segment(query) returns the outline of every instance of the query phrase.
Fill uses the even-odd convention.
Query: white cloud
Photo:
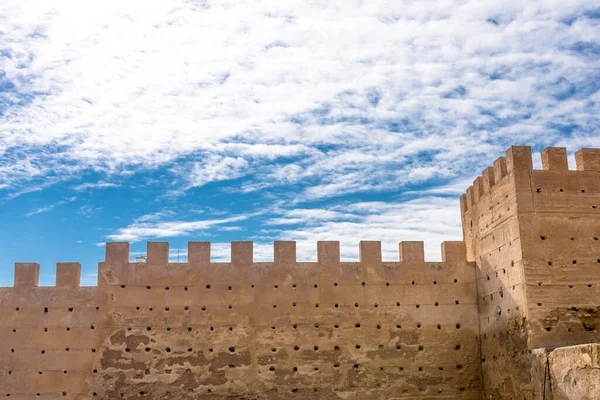
[[[26,216],[29,216],[27,217],[34,215],[47,212],[52,211],[56,205],[57,204],[53,204],[45,207],[38,208],[27,213]]]
[[[103,209],[103,207],[96,207],[88,205],[82,205],[77,211],[78,214],[88,217],[92,216],[94,213]]]
[[[349,220],[355,219],[355,215],[342,213],[336,211],[320,209],[292,209],[283,212],[283,217],[271,218],[265,222],[268,225],[291,225],[316,223],[321,221],[338,220],[344,219]]]
[[[126,241],[135,242],[148,239],[184,236],[206,230],[218,225],[241,221],[247,219],[248,215],[242,215],[219,219],[214,219],[187,221],[161,221],[154,213],[149,216],[142,216],[126,227],[118,229],[117,233],[111,234],[106,237],[113,241]]]
[[[119,187],[119,185],[114,183],[107,182],[101,181],[100,181],[93,183],[89,182],[83,183],[79,185],[74,186],[73,189],[77,191],[82,191],[90,189],[94,189],[109,188]]]
[[[223,226],[225,227],[220,227],[218,228],[220,231],[229,232],[241,231],[245,229],[243,227],[235,226]]]
[[[211,182],[234,179],[242,176],[247,172],[248,166],[248,162],[242,158],[225,157],[221,157],[210,155],[200,162],[194,163],[190,172],[189,170],[187,177],[188,183],[185,188],[199,187]]]
[[[30,187],[10,193],[6,196],[6,200],[11,200],[20,196],[24,194],[38,192],[43,190],[43,188],[41,187]],[[7,185],[4,187],[8,187],[11,185]]]
[[[142,223],[158,221],[171,217],[175,216],[176,214],[174,211],[170,210],[163,210],[161,211],[143,215],[139,217],[134,220],[134,223],[138,224]]]
[[[308,201],[348,193],[395,188],[442,177],[451,178],[489,165],[489,154],[516,143],[600,146],[598,135],[598,93],[594,91],[600,60],[581,48],[600,41],[598,21],[585,13],[598,7],[594,0],[507,2],[500,3],[489,0],[414,2],[340,0],[321,4],[300,1],[272,2],[264,0],[196,4],[185,1],[107,1],[84,5],[66,1],[8,1],[0,5],[5,31],[0,40],[0,47],[9,56],[0,58],[0,69],[13,89],[3,92],[2,103],[10,105],[0,117],[0,190],[9,191],[8,199],[38,187],[80,177],[88,170],[108,176],[103,182],[78,184],[80,190],[116,185],[107,179],[163,166],[176,174],[170,194],[212,182],[244,178],[238,189],[247,192],[296,183],[309,186],[299,200]]]
[[[66,199],[65,199],[49,205],[32,210],[25,214],[28,217],[39,214],[49,212],[53,210],[57,207],[61,205],[67,204],[73,202],[77,200],[77,197],[71,197]]]

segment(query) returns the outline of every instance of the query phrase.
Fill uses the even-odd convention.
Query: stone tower
[[[488,399],[513,398],[536,398],[544,392],[545,351],[538,350],[600,341],[600,321],[597,312],[600,298],[600,149],[582,149],[575,153],[576,170],[569,170],[566,148],[546,148],[542,153],[542,170],[533,170],[531,147],[510,147],[504,157],[499,158],[477,178],[461,198],[461,212],[468,259],[476,261],[482,365],[485,395]]]

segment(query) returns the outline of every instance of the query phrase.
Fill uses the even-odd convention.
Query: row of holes
[[[503,292],[503,288],[500,288],[498,292],[498,293],[502,299],[504,297]],[[575,285],[571,284],[567,285],[569,289],[571,289],[575,288]],[[588,288],[592,288],[594,284],[586,284],[584,285]],[[491,301],[495,300],[494,299],[494,295],[493,293],[489,295]],[[483,296],[482,298],[483,302],[485,302],[487,296]],[[540,308],[544,304],[542,303],[537,303]],[[542,286],[543,284],[542,282],[538,282],[538,286]],[[516,286],[512,286],[512,290],[514,291]]]
[[[596,209],[599,207],[596,205],[592,205],[591,207],[592,209]],[[538,193],[539,193],[543,190],[541,188],[537,188],[536,191]],[[559,191],[560,192],[565,192],[564,188],[560,188]],[[585,193],[585,189],[581,189],[581,192],[584,193]],[[508,195],[506,195],[505,198],[508,198]],[[498,206],[500,203],[501,202],[497,202]],[[485,215],[481,214],[482,217]],[[510,208],[507,209],[510,210]],[[491,210],[491,205],[490,208]]]
[[[424,325],[421,323],[417,323],[416,327],[420,329],[424,326],[436,326],[438,330],[442,328],[442,324],[432,325]],[[298,330],[298,324],[292,324],[291,326],[293,330]],[[340,324],[337,323],[332,326],[336,329],[340,329]],[[378,324],[375,326],[377,330],[383,329],[381,324]],[[353,328],[361,328],[361,323],[356,323]],[[396,323],[395,328],[398,329],[402,329],[402,325]],[[319,324],[314,324],[314,329],[318,329],[322,326]],[[208,328],[210,332],[214,332],[216,329],[212,326]],[[456,329],[461,329],[461,324],[457,323],[455,326]],[[188,333],[193,331],[193,327],[188,327],[187,329]],[[146,327],[146,331],[151,331],[153,327]],[[172,329],[168,327],[164,329],[169,333]],[[128,327],[126,331],[132,331],[133,327]],[[229,326],[228,329],[229,331],[233,331],[233,327]],[[276,326],[271,326],[271,330],[276,330]],[[17,333],[17,329],[12,329],[13,333]],[[70,331],[70,327],[66,327],[66,331]],[[48,332],[48,328],[44,328],[44,332]],[[93,349],[91,350],[94,352],[97,350]],[[92,329],[96,329],[93,326]],[[67,351],[69,350],[67,347]]]
[[[67,392],[61,392],[61,394],[64,398],[65,397],[67,396]],[[41,393],[36,393],[37,398],[38,397],[41,397]],[[10,397],[11,395],[11,393],[8,393],[7,392],[6,397]],[[97,395],[94,391],[93,396],[97,396]]]
[[[315,323],[313,328],[317,329],[321,327],[321,324]],[[291,325],[294,330],[298,329],[299,325],[297,324],[293,324]],[[339,329],[341,324],[335,323],[333,326],[334,328]],[[382,324],[377,324],[375,329],[382,329]],[[356,328],[360,328],[362,324],[357,323],[353,326]],[[194,328],[190,327],[186,327],[188,332],[192,332]],[[397,329],[401,329],[402,325],[398,324],[394,324]],[[216,329],[212,326],[208,329],[213,333]],[[172,328],[166,326],[165,331],[170,332]],[[417,323],[416,327],[420,328],[423,326],[422,323]],[[276,326],[272,325],[270,330],[277,330]],[[44,332],[49,332],[49,328],[43,327]],[[132,331],[134,327],[128,327],[126,331]],[[146,331],[151,331],[153,327],[146,327]],[[69,327],[63,327],[68,332],[72,329]],[[17,334],[17,329],[13,327],[12,332]],[[89,327],[93,330],[96,329],[95,324]],[[228,328],[229,331],[233,331],[234,327],[230,326]],[[461,325],[456,323],[456,328],[460,329]],[[441,325],[437,323],[437,328],[441,330]],[[113,329],[113,327],[106,327],[109,329]],[[424,325],[427,326],[434,326],[433,324],[431,325]],[[141,327],[135,327],[138,328],[143,328]]]
[[[318,388],[315,387],[310,389],[311,388],[301,389],[304,391],[310,391],[314,392],[318,392]],[[301,392],[299,388],[292,388],[290,392],[295,393]],[[144,390],[139,392],[140,397],[145,397],[147,394]],[[460,392],[464,392],[466,389],[465,387],[461,387],[457,390]],[[417,390],[421,392],[427,390],[422,387],[418,387]],[[436,391],[439,393],[443,393],[443,389],[440,388]],[[207,389],[206,393],[211,394],[213,390]],[[280,392],[278,388],[271,389],[276,392]],[[408,393],[408,389],[403,389],[403,393]],[[125,393],[121,393],[120,395],[122,398],[125,397]],[[419,367],[418,370],[423,372],[423,367]],[[359,364],[355,364],[354,368],[359,368]],[[402,371],[405,369],[401,366],[400,369]],[[462,365],[460,368],[456,369],[462,369]],[[190,391],[194,391],[191,388]],[[96,396],[96,393],[93,394]]]
[[[387,368],[388,370],[397,368],[400,371],[405,371],[405,368],[401,366],[399,367],[391,367],[386,367],[379,367],[379,371],[383,371]],[[342,364],[338,363],[334,363],[331,365],[335,368],[340,368]],[[292,367],[291,372],[298,372],[299,368],[297,367]],[[462,369],[464,365],[460,364],[456,364],[456,369]],[[270,371],[275,371],[276,367],[272,365],[268,367]],[[172,369],[165,369],[165,373],[168,374],[172,373]],[[415,370],[422,371],[425,369],[422,367],[417,367]],[[92,374],[97,374],[99,370],[96,369],[92,370]],[[360,364],[355,363],[352,368],[358,368]],[[321,369],[318,367],[313,367],[313,371],[318,371]],[[442,371],[446,368],[442,367],[438,367],[438,371]],[[44,371],[38,371],[38,375],[43,375]],[[63,370],[63,374],[68,374],[68,370]],[[57,372],[52,370],[46,370],[46,372]],[[236,366],[233,364],[229,364],[231,368]],[[81,372],[84,370],[73,370],[76,372]],[[12,371],[9,371],[9,375],[12,375]]]
[[[415,306],[416,308],[420,308],[421,304],[410,304],[404,306]],[[333,307],[338,308],[343,307],[338,303],[334,303]],[[295,308],[298,306],[298,302],[292,302],[292,307]],[[204,312],[208,310],[207,306],[202,306],[201,309]],[[354,303],[354,308],[359,308],[361,304],[357,303]],[[374,303],[373,305],[374,309],[379,307],[379,303]],[[314,308],[320,308],[320,303],[315,303]],[[163,309],[167,312],[170,311],[170,307],[166,307]],[[439,307],[440,303],[435,301],[434,306]],[[278,305],[273,303],[272,308],[277,309]],[[154,308],[149,306],[148,311],[153,312]],[[461,301],[455,300],[454,304],[459,305]],[[396,308],[401,306],[400,302],[396,302]],[[183,310],[187,311],[189,310],[189,306],[185,306]],[[228,305],[228,309],[233,309],[233,305]],[[137,306],[135,310],[141,310],[141,306]],[[390,306],[382,306],[385,307],[392,307]],[[424,304],[427,305],[432,305],[430,304]],[[448,304],[442,304],[445,305],[450,305]]]
[[[547,240],[548,238],[548,236],[546,235],[540,235],[540,239],[543,240]],[[599,241],[600,239],[598,236],[595,236],[593,237],[594,241]],[[575,239],[575,237],[571,236],[570,239],[572,241],[576,240]]]
[[[464,366],[461,364],[456,364],[456,368],[457,370],[461,370]],[[393,369],[397,368],[398,371],[403,371],[406,369],[403,367],[392,367]],[[333,366],[335,368],[340,368],[340,364],[338,363],[334,363]],[[420,372],[424,371],[424,367],[417,367],[416,370],[420,371]],[[298,368],[297,367],[293,367],[291,371],[292,372],[298,372]],[[275,371],[275,366],[270,366],[269,369],[271,372]],[[356,369],[360,367],[360,364],[354,364],[352,367]],[[386,367],[379,367],[379,370],[383,372],[383,370],[384,372]],[[442,371],[446,368],[442,367],[438,367],[438,371]],[[319,367],[314,367],[313,371],[319,371]],[[390,370],[390,367],[387,367],[388,371]]]
[[[143,351],[148,352],[155,350],[160,351],[158,348],[145,347]],[[164,352],[169,353],[172,351],[171,347],[165,347]],[[293,347],[294,351],[299,351],[301,347],[297,345]],[[356,344],[355,347],[356,351],[361,349],[361,344]],[[418,345],[418,350],[423,352],[424,346],[422,345]],[[228,349],[230,353],[235,353],[235,348],[232,347]],[[315,345],[313,348],[314,351],[319,351],[320,347]],[[334,350],[339,351],[341,347],[337,346],[334,346]],[[395,350],[401,350],[402,346],[397,345]],[[454,350],[460,350],[460,345],[456,345]],[[207,350],[211,353],[214,352],[214,348],[210,348]],[[193,352],[193,348],[187,348],[187,352]],[[46,350],[41,350],[40,353],[45,356]],[[272,348],[271,352],[275,353],[277,350],[277,348]],[[131,349],[126,347],[124,350],[129,353]],[[91,349],[92,353],[96,353],[98,349]],[[67,347],[64,351],[69,352],[71,349]],[[11,349],[11,353],[16,353],[15,349]],[[9,375],[13,372],[9,371]]]
[[[486,256],[493,256],[493,253],[497,251],[496,250],[499,252],[501,252],[503,247],[512,247],[512,241],[508,243],[508,246],[506,243],[502,244],[498,247],[486,252],[479,257],[482,258]],[[512,261],[513,263],[515,262],[513,261]]]
[[[379,371],[383,371],[387,369],[388,371],[395,370],[402,372],[407,369],[403,367],[391,367],[379,367]],[[341,363],[335,363],[331,365],[335,368],[341,368]],[[174,371],[171,369],[165,369],[165,374],[169,374]],[[456,369],[462,369],[464,365],[460,364],[456,364]],[[269,366],[269,371],[275,371],[275,365]],[[291,372],[298,372],[298,367],[292,367]],[[415,370],[422,371],[425,369],[422,367],[416,367]],[[313,371],[320,371],[320,367],[313,367]],[[99,370],[96,369],[92,370],[92,374],[97,374]],[[444,371],[444,367],[438,367],[437,369],[440,371]],[[70,370],[73,372],[83,372],[83,370]],[[38,375],[43,375],[44,371],[38,371]],[[232,369],[236,366],[233,364],[228,364]],[[46,370],[45,372],[56,372],[56,370]],[[67,370],[63,370],[63,374],[65,375],[69,372]],[[360,364],[354,364],[354,368],[359,368],[355,366]],[[9,375],[12,375],[12,371],[9,371]]]
[[[212,288],[211,284],[206,284],[204,288],[208,290]],[[420,285],[423,283],[418,283],[413,280],[410,285]],[[146,285],[146,290],[152,290],[152,285]],[[124,290],[128,285],[122,284],[119,286]],[[275,289],[279,288],[279,284],[275,284],[271,286]],[[392,285],[390,282],[386,282],[384,286],[389,287]],[[227,286],[228,291],[232,291],[234,287],[232,286]],[[341,286],[335,281],[332,286],[336,287]],[[317,283],[313,284],[313,288],[317,289],[319,286]],[[290,286],[294,289],[298,287],[295,283]],[[366,286],[366,282],[360,282],[360,286]],[[355,286],[358,284],[345,284],[345,286]],[[438,282],[435,279],[432,283],[437,286]],[[167,291],[171,289],[169,286],[163,288]],[[188,291],[188,286],[184,286],[184,291]],[[253,284],[248,285],[252,288],[257,287]],[[454,278],[453,283],[458,283],[458,280]],[[374,286],[380,286],[382,285],[376,284]],[[400,285],[404,285],[404,283],[400,283]],[[138,285],[132,285],[135,286],[140,286]]]
[[[542,188],[536,188],[536,193],[540,193],[542,192]],[[563,188],[558,188],[558,192],[565,192],[567,191]],[[581,194],[586,192],[586,189],[580,189]],[[552,189],[552,192],[556,192],[557,191],[556,189]],[[595,208],[595,206],[591,206],[594,208]]]
[[[574,259],[570,262],[573,264],[577,264],[577,260]],[[552,261],[548,261],[548,266],[552,266],[553,264],[553,262]],[[597,263],[600,264],[600,257],[598,260],[597,258]]]
[[[145,352],[149,352],[153,350],[161,350],[147,346],[144,349]],[[235,347],[229,347],[228,350],[231,354],[236,352]],[[169,353],[172,351],[171,347],[165,347],[164,352]],[[296,345],[293,347],[294,351],[300,351],[300,345]],[[454,345],[454,350],[460,350],[461,348],[460,344]],[[356,344],[355,347],[356,351],[361,349],[361,344]],[[342,349],[337,345],[334,346],[334,351],[339,351]],[[422,345],[418,345],[418,350],[423,352],[424,346]],[[314,351],[319,351],[319,346],[315,345],[313,348]],[[274,347],[270,349],[274,354],[278,349]],[[400,345],[396,345],[396,350],[401,350],[402,346]],[[126,347],[124,352],[131,352],[130,348]],[[214,348],[210,348],[207,350],[211,353],[214,352]],[[187,348],[187,352],[193,352],[193,348]],[[379,349],[383,349],[385,347],[383,345],[379,345]],[[97,352],[97,349],[90,349],[93,353]],[[41,350],[41,354],[46,354],[46,350]],[[72,349],[68,348],[64,350],[68,352]],[[11,353],[15,353],[15,349],[11,349]],[[420,324],[417,326],[420,328]]]
[[[166,347],[164,352],[171,352],[171,347]],[[39,352],[43,355],[46,355],[46,350],[43,349]],[[148,352],[153,349],[147,346],[144,351]],[[92,348],[91,351],[92,353],[96,353],[98,349]],[[235,352],[235,348],[228,348],[231,353]],[[420,329],[423,325],[419,323],[415,326]],[[456,324],[456,329],[460,329],[462,325]],[[10,350],[11,353],[15,353],[16,351],[13,347]],[[419,350],[423,350],[424,346],[420,345],[418,347]],[[455,348],[456,350],[460,350],[460,345],[456,345]],[[397,344],[396,349],[400,351],[401,346]],[[317,351],[319,350],[318,346],[314,346],[314,350]],[[299,346],[294,346],[294,350],[299,350]],[[339,346],[334,346],[334,350],[339,350]],[[68,352],[72,349],[68,347],[64,350]],[[130,352],[130,348],[125,348],[125,352]],[[192,348],[188,348],[188,352],[192,352],[194,350]],[[208,348],[209,352],[213,352],[214,348]],[[360,329],[360,324],[356,324],[355,327]],[[441,325],[437,324],[437,329],[441,329]],[[272,352],[276,352],[276,348],[271,348]],[[401,328],[400,324],[395,326],[399,329]],[[356,345],[356,349],[360,349],[360,345]],[[383,344],[378,347],[383,349]],[[380,329],[380,325],[377,325],[377,329]],[[340,326],[336,324],[336,328]],[[231,326],[228,330],[232,330]],[[213,329],[211,326],[211,332]]]
[[[497,292],[500,296],[502,298],[504,297],[503,290],[503,288],[500,288],[498,292]],[[574,289],[576,285],[570,284],[566,286],[570,289]],[[494,299],[494,294],[492,293],[493,294],[489,294],[490,300],[491,301],[495,300]],[[584,285],[588,288],[593,288],[593,284],[586,284]],[[482,298],[483,302],[485,302],[487,296],[483,296]],[[544,304],[542,303],[537,303],[540,308]],[[543,284],[542,282],[538,282],[538,286],[542,286]],[[514,291],[516,287],[517,286],[512,286],[512,290]]]
[[[498,292],[497,293],[501,296],[499,297],[504,297],[503,294],[503,288],[500,288]],[[567,284],[568,288],[571,289],[575,288],[576,285],[572,284]],[[593,284],[583,284],[589,288],[593,288]],[[493,297],[493,293],[489,295],[491,300],[493,301],[494,295]],[[543,286],[543,282],[538,282],[537,285],[539,286]],[[516,285],[514,285],[511,288],[514,292],[516,288]],[[483,296],[482,299],[485,303],[487,296]],[[542,303],[538,303],[539,306]]]
[[[48,314],[49,313],[49,309],[48,307],[44,307],[43,312],[44,314]],[[69,312],[73,312],[74,310],[73,306],[72,307],[67,308],[68,313]],[[16,307],[15,310],[15,312],[19,312],[20,311],[20,307]],[[100,308],[99,307],[95,307],[96,311],[99,311]]]
[[[594,333],[598,330],[596,330],[596,326],[593,324],[588,325],[584,323],[581,324],[586,332],[590,333]],[[544,327],[545,331],[550,332],[552,329],[552,327]],[[572,328],[567,328],[568,333],[569,332],[572,332]]]
[[[399,367],[391,367],[378,367],[381,372],[386,368],[389,370],[397,368],[400,372],[405,371],[405,368],[401,366]],[[42,375],[46,372],[56,372],[60,370],[50,370],[42,371],[38,371],[38,375]],[[331,365],[335,368],[341,368],[341,363],[334,363]],[[464,365],[460,364],[456,364],[456,369],[462,369]],[[168,374],[172,373],[172,369],[165,369],[165,373]],[[294,367],[290,370],[293,372],[298,372],[298,367]],[[269,368],[270,371],[275,371],[276,367],[272,365]],[[97,374],[99,370],[93,369],[91,374]],[[85,372],[85,370],[71,370],[71,372]],[[320,371],[319,367],[313,367],[313,371]],[[417,367],[416,369],[419,371],[423,371],[424,367]],[[16,376],[16,374],[13,374],[13,371],[8,371],[10,376]],[[438,371],[443,371],[445,367],[438,367]],[[68,370],[62,370],[63,374],[68,374]],[[228,365],[232,368],[236,366],[233,363]],[[356,368],[358,364],[354,364],[354,368]],[[149,371],[146,372],[149,373]]]
[[[420,308],[421,304],[408,304],[404,306],[415,306],[416,308]],[[205,306],[201,306],[200,310],[204,312],[209,309]],[[334,303],[333,308],[339,308],[341,307],[339,303]],[[171,307],[165,307],[163,311],[168,312],[171,310]],[[49,314],[49,309],[44,307],[44,314]],[[354,303],[354,308],[359,308],[361,304],[357,303]],[[189,311],[191,307],[187,306],[184,306],[184,311]],[[454,302],[455,306],[460,304],[460,300],[455,300]],[[374,303],[373,305],[374,309],[379,307],[379,303]],[[320,308],[320,303],[315,303],[314,308]],[[298,303],[296,302],[292,302],[292,307],[297,307]],[[441,304],[438,301],[432,304],[437,307]],[[154,307],[150,307],[147,309],[151,312],[154,311]],[[400,307],[401,303],[396,301],[396,307]],[[233,305],[229,304],[227,309],[233,309]],[[136,306],[136,310],[139,311],[141,310],[141,306]],[[19,313],[20,308],[16,306],[15,311]],[[277,308],[277,304],[273,304],[271,308]],[[73,312],[73,308],[68,308],[69,312]],[[393,307],[390,305],[385,305],[381,307]],[[447,302],[440,305],[449,305]],[[427,303],[423,305],[432,305]]]

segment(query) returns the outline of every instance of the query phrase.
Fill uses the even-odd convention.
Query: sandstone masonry
[[[600,149],[582,149],[576,153],[577,171],[569,171],[565,148],[548,148],[542,152],[543,170],[533,170],[530,147],[512,147],[460,197],[464,242],[443,242],[441,262],[425,262],[422,242],[400,242],[399,261],[382,261],[380,242],[361,242],[359,262],[340,262],[339,242],[318,242],[316,262],[296,262],[296,242],[274,242],[274,263],[254,262],[252,242],[232,242],[230,263],[211,263],[209,242],[189,242],[187,263],[169,263],[169,243],[148,243],[146,263],[131,263],[128,243],[107,243],[105,261],[99,264],[98,287],[80,287],[80,264],[57,263],[56,287],[38,287],[39,264],[16,263],[14,287],[0,289],[0,396],[22,399],[127,399],[131,398],[170,399],[586,399],[600,398],[599,374],[600,232]]]

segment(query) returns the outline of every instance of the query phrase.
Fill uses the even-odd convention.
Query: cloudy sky
[[[212,241],[214,260],[227,260],[230,240],[254,240],[257,260],[272,260],[272,240],[298,240],[299,259],[315,260],[317,240],[340,240],[344,260],[357,259],[359,240],[382,240],[385,259],[396,260],[400,240],[425,240],[428,260],[439,260],[439,242],[462,239],[458,197],[477,175],[512,144],[531,145],[536,152],[549,145],[568,147],[570,155],[580,147],[600,147],[600,8],[595,0],[498,1],[478,0],[311,1],[303,0],[239,0],[99,1],[95,2],[3,0],[0,9],[0,286],[12,285],[14,261],[33,261],[42,264],[41,284],[53,285],[56,261],[81,261],[83,284],[96,284],[95,272],[107,241],[131,241],[134,255],[145,252],[145,241],[170,241],[173,259],[183,261],[188,240]]]

